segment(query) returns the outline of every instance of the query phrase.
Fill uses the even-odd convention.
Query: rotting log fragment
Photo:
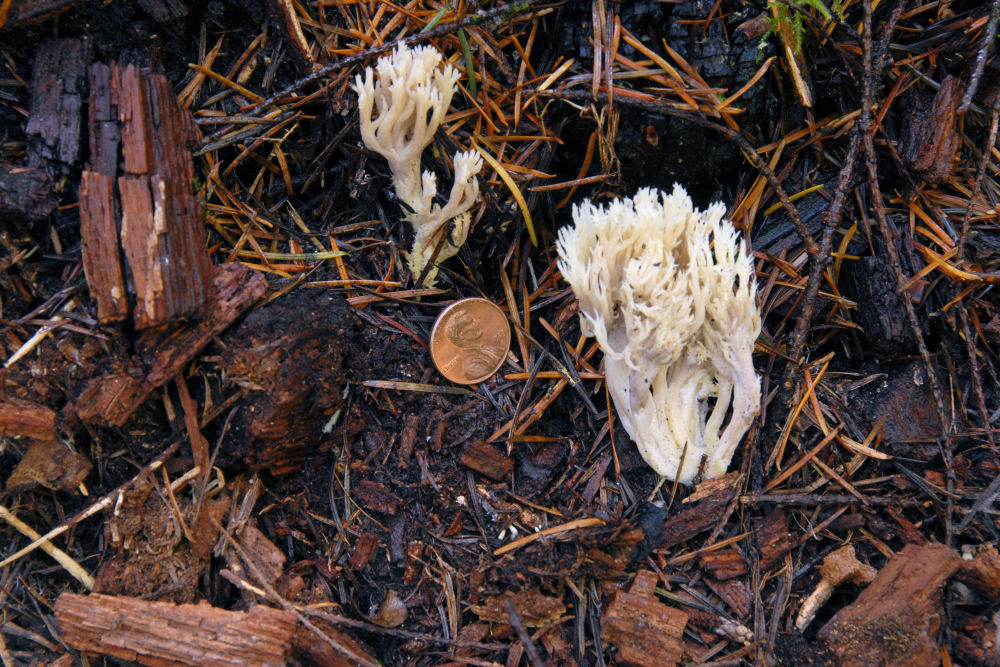
[[[163,330],[157,329],[146,331],[136,344],[141,356],[119,362],[114,369],[92,380],[76,400],[77,416],[85,423],[102,423],[117,426],[123,425],[146,399],[153,390],[169,381],[204,347],[264,294],[267,284],[263,276],[241,265],[230,264],[217,266],[215,274],[214,293],[210,312],[201,320],[193,324],[183,324]]]
[[[349,427],[349,422],[342,413],[347,382],[344,360],[361,352],[353,351],[355,320],[344,300],[315,290],[305,290],[277,299],[256,310],[224,337],[225,352],[221,356],[220,364],[229,379],[247,390],[243,408],[233,420],[233,430],[242,434],[237,452],[224,446],[219,456],[222,462],[236,457],[254,469],[266,469],[276,474],[285,474],[299,470],[304,459],[321,451],[342,435],[335,430],[342,419]]]
[[[82,176],[80,196],[84,265],[101,322],[122,320],[126,306],[122,276],[128,275],[135,302],[133,316],[136,327],[143,330],[195,314],[211,296],[212,269],[206,248],[206,237],[192,189],[193,165],[190,150],[198,136],[190,113],[180,107],[167,79],[148,70],[97,63],[90,68],[91,93],[89,122],[92,162]],[[124,161],[124,173],[118,170],[119,147]]]
[[[0,31],[7,31],[49,19],[76,6],[87,4],[87,0],[19,0],[11,4],[6,19],[0,27]]]
[[[908,545],[885,565],[874,580],[851,605],[839,611],[818,633],[818,638],[842,665],[937,665],[941,658],[937,637],[945,622],[941,599],[941,591],[946,581],[961,565],[961,558],[949,547],[939,544],[929,544],[922,546]]]
[[[95,594],[88,596],[64,593],[56,600],[55,613],[64,642],[88,655],[104,655],[155,667],[174,665],[200,665],[206,667],[227,667],[238,664],[271,665],[284,666],[290,653],[296,625],[295,615],[290,611],[255,605],[246,612],[236,612],[213,607],[207,603],[177,605],[126,597]]]
[[[654,597],[654,593],[657,581],[655,573],[646,570],[638,572],[629,591],[618,591],[612,595],[602,618],[602,639],[618,649],[616,664],[639,667],[658,667],[675,664],[683,657],[684,647],[682,637],[689,617],[686,613],[662,603]]]
[[[89,57],[87,43],[81,39],[54,39],[45,42],[38,50],[34,63],[31,85],[31,103],[28,120],[25,130],[34,148],[29,154],[34,166],[41,166],[44,160],[58,161],[68,165],[75,164],[79,152],[81,113],[83,107],[87,64]]]

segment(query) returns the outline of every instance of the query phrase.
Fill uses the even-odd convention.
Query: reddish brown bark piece
[[[735,579],[724,581],[716,581],[710,578],[705,578],[706,584],[730,607],[737,618],[745,618],[750,612],[752,601],[748,587],[743,580]]]
[[[691,507],[666,520],[663,529],[664,541],[661,546],[669,547],[685,541],[700,533],[710,529],[718,524],[726,507],[735,495],[734,489],[728,487],[712,488],[710,495],[701,499]]]
[[[397,512],[402,503],[401,499],[388,488],[381,484],[370,480],[361,480],[353,490],[353,494],[359,504],[368,509],[391,515]]]
[[[99,320],[104,323],[124,320],[129,311],[127,292],[118,242],[118,203],[114,193],[114,182],[109,176],[92,171],[84,171],[81,176],[79,195],[84,268],[91,294],[97,303]]]
[[[22,459],[15,467],[6,482],[6,491],[11,494],[39,485],[49,489],[69,491],[78,488],[93,467],[88,458],[74,451],[62,443],[55,440],[40,440],[32,444]]]
[[[76,409],[79,417],[84,423],[104,423],[117,426],[123,425],[154,389],[168,382],[206,345],[263,295],[267,286],[264,276],[241,265],[231,264],[216,266],[214,284],[215,294],[211,310],[203,320],[191,325],[178,325],[168,330],[152,330],[144,334],[136,344],[147,364],[137,358],[119,365],[116,370],[94,379],[77,399]],[[143,370],[148,363],[150,371]]]
[[[980,547],[979,552],[970,560],[963,560],[961,569],[958,578],[976,588],[989,598],[994,599],[1000,596],[1000,553],[994,545],[988,544]]]
[[[761,557],[760,565],[762,570],[768,570],[775,566],[794,546],[794,542],[788,529],[787,519],[782,509],[777,508],[762,518],[755,520],[755,538]]]
[[[50,441],[56,439],[56,430],[55,425],[56,413],[48,407],[30,402],[14,399],[6,399],[0,402],[0,437],[16,438],[21,437],[41,441]]]
[[[910,110],[908,127],[903,155],[904,162],[909,169],[930,184],[942,183],[950,177],[960,140],[956,127],[956,112],[962,93],[959,79],[949,74],[941,83],[939,90],[932,98],[928,95],[916,98]]]
[[[92,162],[81,183],[81,227],[85,266],[102,322],[122,318],[124,305],[112,301],[126,297],[120,279],[126,264],[135,303],[133,315],[136,327],[141,329],[161,325],[195,313],[211,296],[212,269],[206,249],[206,237],[192,189],[193,165],[189,147],[193,145],[198,134],[189,112],[180,107],[166,77],[130,66],[96,64],[90,68],[91,95],[89,120]],[[124,161],[124,174],[118,171],[119,144]]]
[[[373,557],[377,544],[377,537],[374,533],[366,532],[359,537],[352,554],[349,559],[349,563],[352,569],[359,571],[364,569]]]
[[[464,449],[460,457],[462,464],[494,480],[501,481],[508,478],[513,468],[513,459],[502,454],[498,449],[478,438],[471,441]]]
[[[105,655],[150,666],[196,665],[210,667],[244,664],[283,666],[287,663],[296,626],[296,618],[293,612],[260,606],[251,607],[246,613],[215,608],[205,602],[183,605],[96,594],[88,596],[64,593],[56,601],[55,610],[63,640],[76,649],[91,655]]]
[[[511,591],[499,596],[490,597],[484,600],[481,605],[471,605],[470,608],[481,620],[495,623],[510,624],[510,614],[507,606],[509,601],[524,627],[540,627],[566,614],[566,608],[561,599],[557,597],[547,596],[536,590],[528,590],[517,592]]]
[[[58,203],[51,178],[44,170],[26,167],[22,167],[0,162],[0,219],[7,219],[35,221],[44,219],[54,211]]]
[[[629,592],[619,591],[612,595],[602,618],[603,624],[602,637],[605,642],[616,647],[618,652],[616,664],[640,667],[665,666],[675,664],[683,657],[684,647],[682,636],[689,617],[686,613],[662,603],[653,596],[657,576],[651,572],[639,572]]]
[[[732,547],[722,550],[706,552],[700,556],[701,567],[711,573],[716,579],[721,581],[734,578],[747,572],[747,564],[741,553],[736,549]]]
[[[818,633],[818,638],[842,665],[938,665],[941,657],[936,637],[944,623],[940,597],[943,584],[961,565],[961,558],[949,547],[938,544],[928,544],[923,546],[909,545],[887,563],[872,582],[851,605],[839,611]]]
[[[81,115],[85,93],[86,71],[89,56],[85,41],[78,39],[55,39],[44,42],[36,54],[32,75],[29,118],[25,130],[29,137],[35,137],[34,143],[38,155],[46,160],[57,160],[67,164],[75,164],[79,150]]]

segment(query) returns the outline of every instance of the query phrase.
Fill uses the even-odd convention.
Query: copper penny
[[[487,379],[499,369],[507,355],[511,341],[509,324],[502,310],[492,302],[481,298],[468,298],[456,302],[447,307],[436,320],[431,333],[431,354],[436,368],[446,379],[459,384],[475,384]]]

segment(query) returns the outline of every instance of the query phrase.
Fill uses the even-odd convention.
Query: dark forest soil
[[[113,0],[80,6],[40,23],[0,29],[0,164],[47,173],[47,204],[0,218],[0,352],[9,360],[40,328],[67,318],[26,355],[0,371],[0,505],[42,534],[71,520],[108,493],[111,502],[52,541],[95,579],[93,592],[237,610],[292,601],[333,643],[380,664],[857,664],[859,654],[897,664],[1000,664],[996,640],[1000,567],[996,497],[1000,463],[993,433],[1000,394],[996,371],[1000,315],[993,289],[1000,257],[994,166],[969,200],[997,106],[997,57],[984,51],[985,72],[972,78],[990,8],[974,3],[943,3],[903,16],[888,56],[935,82],[956,75],[975,106],[956,125],[962,142],[946,168],[921,166],[913,109],[934,117],[934,87],[896,61],[881,83],[862,70],[862,4],[847,3],[842,23],[827,26],[812,10],[803,37],[817,102],[809,110],[797,98],[777,36],[761,42],[766,7],[757,2],[584,2],[531,8],[470,27],[481,94],[475,105],[460,94],[424,165],[450,183],[445,155],[487,134],[542,137],[509,142],[502,160],[524,193],[538,245],[506,183],[484,170],[482,204],[467,245],[443,267],[440,291],[414,292],[400,255],[411,243],[385,162],[361,146],[352,80],[376,55],[305,81],[310,72],[393,39],[407,20],[412,35],[436,14],[434,3],[328,5],[323,25],[305,22],[313,61],[294,48],[273,3],[190,2],[183,17],[157,21],[145,1]],[[764,409],[723,477],[691,488],[658,479],[619,424],[601,378],[601,352],[580,334],[575,298],[555,275],[555,233],[572,220],[566,201],[632,195],[639,186],[669,187],[682,182],[699,207],[722,199],[754,249],[764,325],[754,362],[763,379]],[[164,75],[182,97],[198,63],[233,79],[243,66],[251,96],[210,80],[188,101],[203,137],[192,184],[203,210],[213,265],[241,262],[268,277],[267,295],[201,349],[121,424],[81,416],[81,397],[109,378],[145,378],[172,337],[208,316],[201,312],[146,333],[125,323],[100,323],[81,265],[79,186],[90,155],[85,100],[79,152],[63,161],[28,127],[37,54],[53,38],[81,39],[88,61],[145,67]],[[6,664],[85,663],[79,647],[63,644],[53,605],[62,592],[87,593],[86,585],[39,550],[0,566],[0,656]],[[489,380],[469,388],[449,383],[435,369],[427,346],[435,318],[450,302],[475,295],[495,301],[519,325],[507,364]],[[879,573],[901,572],[880,606],[860,597],[869,580],[843,583],[803,630],[795,626],[801,603],[818,585],[823,559],[846,544]],[[849,151],[865,84],[875,88],[878,196],[862,154]],[[792,195],[819,184],[791,209],[817,242],[830,227],[833,263],[807,287],[814,261],[774,183]],[[511,35],[530,51],[533,86],[574,58],[513,122],[515,102],[504,94],[527,75]],[[300,624],[288,664],[353,664]],[[612,19],[705,88],[678,97],[665,68],[616,37]],[[619,47],[614,107],[598,84],[596,45]],[[847,620],[866,638],[888,613],[914,631],[854,644],[840,640]],[[31,541],[9,523],[0,523],[0,561]],[[714,105],[743,86],[774,58],[727,119]],[[905,291],[900,291],[878,212],[893,226]],[[939,571],[910,572],[932,546],[948,550]],[[281,91],[267,125],[247,121],[258,102]],[[205,454],[212,470],[170,490]],[[452,28],[434,37],[449,54],[461,52]],[[12,418],[17,409],[41,418],[38,433]],[[476,113],[503,115],[509,123],[493,133]],[[889,19],[892,4],[875,12],[876,38]],[[286,133],[257,137],[297,112]],[[302,255],[333,248],[347,255],[317,259]],[[547,192],[536,186],[600,177]],[[854,178],[837,182],[853,154]],[[156,473],[139,472],[167,452]]]

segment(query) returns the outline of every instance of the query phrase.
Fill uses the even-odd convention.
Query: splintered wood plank
[[[842,665],[939,665],[941,655],[938,646],[938,636],[945,623],[944,611],[941,602],[941,592],[946,581],[962,564],[961,558],[949,547],[939,544],[927,544],[922,546],[908,545],[882,568],[875,579],[851,605],[840,610],[818,633],[818,638]]]
[[[25,129],[27,136],[36,138],[38,150],[37,154],[48,160],[57,160],[67,164],[75,164],[79,150],[81,113],[85,88],[88,51],[85,41],[78,39],[53,39],[42,44],[35,57],[31,86],[31,104],[28,121]]]
[[[255,605],[244,613],[215,608],[207,603],[178,605],[162,602],[153,602],[129,597],[94,594],[86,596],[63,592],[56,601],[55,614],[64,641],[74,648],[90,655],[104,655],[155,667],[179,665],[199,665],[207,667],[220,667],[241,664],[285,666],[290,651],[296,625],[295,615],[290,611]]]
[[[118,206],[114,191],[114,181],[108,175],[92,171],[84,171],[81,176],[81,183],[79,192],[83,265],[91,294],[98,306],[98,317],[101,322],[121,321],[127,317],[129,310],[126,285],[122,267],[122,259],[118,241]]]

